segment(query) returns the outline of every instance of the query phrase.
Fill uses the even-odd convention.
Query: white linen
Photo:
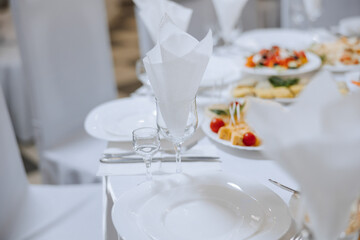
[[[225,41],[229,42],[234,28],[239,18],[244,7],[247,2],[247,0],[212,0],[221,30],[222,37],[226,40]]]
[[[116,98],[116,90],[114,72],[112,64],[104,1],[100,0],[40,0],[36,1],[27,0],[19,2],[14,0],[11,8],[17,33],[26,79],[29,84],[32,103],[32,109],[39,153],[43,182],[55,184],[74,183],[85,183],[81,180],[88,179],[89,167],[93,177],[90,182],[97,181],[96,175],[96,166],[100,149],[104,147],[105,142],[95,141],[90,136],[84,137],[83,122],[88,112],[97,105]],[[60,175],[52,175],[55,171],[65,173]]]
[[[166,14],[170,17],[174,24],[184,31],[187,31],[191,18],[193,10],[182,6],[174,2],[166,0],[133,0],[136,5],[139,9],[139,14],[143,21],[154,43],[156,43],[159,35],[159,31],[162,17]]]
[[[316,239],[322,239],[335,240],[346,227],[350,211],[351,204],[359,194],[360,184],[360,176],[358,172],[360,165],[358,158],[360,151],[359,147],[354,143],[360,141],[360,129],[358,125],[360,121],[360,110],[357,103],[360,103],[360,92],[347,97],[341,96],[330,73],[321,71],[313,80],[300,96],[298,102],[294,104],[290,110],[285,111],[281,106],[264,101],[251,99],[247,119],[263,139],[265,153],[280,164],[283,168],[297,180],[301,188],[310,217],[310,226],[314,233]]]
[[[33,127],[31,122],[30,101],[30,97],[27,90],[28,86],[27,82],[24,77],[23,68],[15,35],[15,32],[10,12],[11,11],[7,10],[0,14],[0,84],[2,85],[14,128],[17,138],[22,142],[28,142],[33,139]]]
[[[139,162],[135,163],[124,163],[118,164],[100,163],[97,175],[100,176],[128,175],[144,175],[146,170],[144,162]],[[196,173],[206,171],[217,171],[221,170],[221,161],[207,161],[205,160],[200,162],[189,162],[183,161],[182,163],[183,173]],[[152,163],[151,169],[153,174],[171,174],[176,172],[176,162],[162,162],[158,161]],[[195,147],[186,152],[182,154],[182,157],[191,156],[204,156],[206,153],[206,156],[216,156],[216,150],[213,146],[209,145],[199,148],[200,147]],[[109,153],[120,153],[129,150],[122,150],[117,148],[115,149],[108,149],[104,152]],[[162,157],[175,156],[163,153],[158,153],[153,157]],[[206,151],[202,150],[206,148]]]
[[[5,103],[1,88],[0,86],[0,152],[3,154],[0,162],[0,193],[1,197],[0,208],[0,239],[10,239],[14,240],[25,239],[51,239],[55,240],[60,239],[92,239],[96,240],[101,238],[101,189],[99,185],[83,186],[48,186],[42,185],[36,186],[32,186],[28,184],[22,161]],[[82,230],[86,227],[90,228],[85,232]]]
[[[339,25],[339,31],[342,35],[349,36],[360,36],[360,16],[356,16],[356,17],[345,18],[345,19],[340,20]]]
[[[169,17],[165,16],[160,29],[160,37],[158,42],[154,48],[147,54],[143,61],[153,90],[158,101],[159,101],[161,113],[166,125],[173,136],[182,136],[186,127],[190,104],[194,99],[212,53],[212,36],[210,31],[204,39],[200,42],[180,29],[171,21]]]

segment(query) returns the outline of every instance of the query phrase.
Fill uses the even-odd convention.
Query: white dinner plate
[[[257,67],[253,68],[247,67],[245,65],[245,60],[242,66],[243,66],[242,71],[246,73],[254,75],[269,76],[287,76],[303,74],[311,72],[321,67],[321,59],[316,55],[312,53],[308,52],[306,52],[306,54],[308,61],[307,63],[297,69],[292,69],[280,70],[272,68],[262,67]]]
[[[309,48],[313,42],[313,38],[309,32],[292,29],[283,29],[271,28],[269,29],[259,29],[246,32],[241,35],[234,43],[243,49],[252,52],[256,52],[264,48],[271,48],[271,46],[276,45],[280,47],[297,50],[303,50]]]
[[[201,126],[202,129],[205,134],[206,135],[211,139],[218,143],[222,144],[222,145],[230,147],[236,149],[252,151],[257,151],[262,150],[262,147],[260,146],[251,147],[243,146],[239,146],[231,144],[231,142],[219,138],[217,134],[210,130],[210,119],[205,119],[207,120],[204,120]]]
[[[146,182],[139,185],[130,191],[122,195],[114,204],[112,212],[112,219],[115,227],[121,237],[125,240],[170,240],[238,240],[242,239],[261,240],[278,239],[288,231],[291,223],[291,218],[286,205],[277,195],[267,188],[260,184],[240,177],[221,173],[214,173],[194,176],[179,174],[163,177],[152,182]]]
[[[360,64],[356,65],[345,65],[341,64],[335,65],[329,65],[327,64],[323,66],[323,68],[331,72],[338,73],[350,72],[355,71],[360,71]]]
[[[120,142],[125,141],[132,141],[132,131],[137,128],[144,127],[156,127],[156,109],[154,100],[147,98],[125,98],[121,99],[115,100],[102,104],[91,111],[86,118],[85,123],[85,129],[87,133],[96,138],[108,141],[116,141]]]

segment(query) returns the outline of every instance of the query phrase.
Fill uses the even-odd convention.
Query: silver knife
[[[115,158],[116,157],[108,158],[104,157],[100,159],[100,162],[105,163],[136,163],[143,162],[143,158],[123,158],[119,157]],[[195,162],[199,161],[214,162],[219,162],[219,157],[211,156],[184,156],[180,159],[185,162]],[[154,162],[159,162],[157,161],[166,162],[175,162],[176,158],[173,156],[169,156],[171,157],[156,157],[151,160]]]

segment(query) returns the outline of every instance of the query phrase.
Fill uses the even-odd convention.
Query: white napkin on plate
[[[204,39],[200,42],[179,28],[171,21],[169,17],[165,16],[160,28],[160,37],[158,42],[154,48],[147,53],[143,61],[153,90],[157,99],[160,103],[160,108],[162,116],[170,132],[174,135],[183,135],[186,125],[191,103],[194,99],[207,66],[212,52],[212,35],[210,30]]]
[[[310,226],[315,235],[315,239],[335,240],[346,227],[348,222],[351,205],[358,195],[360,190],[360,163],[359,159],[360,153],[359,145],[360,141],[360,106],[360,92],[344,97],[341,96],[329,72],[322,72],[317,75],[300,96],[297,102],[289,109],[285,110],[282,106],[262,100],[252,99],[249,103],[247,119],[262,138],[264,143],[264,152],[271,158],[275,160],[290,174],[298,181],[309,213],[310,221]]]
[[[356,16],[356,17],[345,18],[345,19],[340,20],[339,25],[339,31],[342,35],[349,36],[360,36],[360,16]]]
[[[225,41],[229,42],[231,38],[232,33],[236,24],[247,1],[248,0],[212,0],[221,30],[222,37],[223,37]]]
[[[113,164],[105,163],[100,163],[100,165],[97,174],[99,176],[134,175],[145,175],[146,170],[145,163],[141,162],[135,163],[117,163]],[[184,173],[196,173],[210,171],[217,171],[221,170],[221,161],[205,161],[188,162],[184,161],[182,163],[182,169]],[[182,156],[205,156],[203,155],[212,156],[217,156],[216,148],[212,145],[204,145],[200,146],[196,146],[182,154]],[[176,162],[162,162],[158,161],[152,163],[151,171],[154,175],[159,174],[171,174],[176,172]],[[126,152],[126,150],[116,149],[110,149],[106,152],[117,153]],[[157,153],[154,157],[175,156],[163,153]]]
[[[156,43],[158,38],[159,30],[162,17],[166,14],[170,17],[174,24],[184,31],[187,31],[191,18],[193,10],[182,6],[174,2],[166,0],[133,0],[133,1],[139,9],[139,14],[149,33],[154,43]]]

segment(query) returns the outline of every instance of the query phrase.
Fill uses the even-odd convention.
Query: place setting
[[[245,44],[254,43],[253,48],[258,50],[243,56],[244,61],[235,63],[213,55],[213,43],[211,31],[200,42],[174,24],[170,16],[165,15],[160,24],[158,39],[155,45],[142,60],[142,72],[146,74],[146,87],[151,86],[151,94],[131,100],[118,100],[104,104],[90,112],[84,125],[89,134],[109,142],[100,160],[98,175],[114,177],[113,185],[119,187],[126,177],[135,179],[136,184],[115,197],[111,212],[111,219],[118,234],[123,239],[179,239],[250,239],[254,240],[271,239],[331,239],[355,239],[357,230],[345,230],[349,211],[345,210],[357,197],[357,191],[350,194],[348,189],[342,201],[334,198],[341,188],[327,189],[325,181],[337,185],[329,179],[334,172],[330,164],[336,164],[336,157],[343,147],[351,153],[357,149],[339,143],[341,148],[335,148],[332,142],[322,139],[310,140],[311,136],[331,134],[339,120],[337,115],[331,115],[332,122],[326,123],[324,127],[329,127],[324,134],[319,126],[323,115],[335,114],[328,106],[333,101],[335,112],[343,112],[343,119],[354,110],[347,102],[356,100],[357,94],[337,82],[329,72],[317,72],[324,63],[319,53],[312,50],[311,38],[299,31],[267,30],[245,34],[240,42]],[[239,160],[245,167],[241,172],[228,171],[232,166],[227,160],[232,157],[216,144],[235,150]],[[295,190],[275,181],[276,185],[291,191],[292,195],[277,187],[273,188],[267,177],[284,179],[288,173],[297,185]],[[358,181],[352,154],[347,159],[349,165],[343,166],[348,176],[341,184]],[[258,152],[275,161],[281,168],[276,168],[270,160],[250,160],[245,158],[245,152]],[[337,209],[326,215],[335,221],[326,220],[324,202],[326,197],[335,199],[326,205],[327,209]],[[203,90],[207,87],[216,94],[204,100]],[[333,160],[327,165],[325,159],[330,158],[326,144],[332,147]],[[349,228],[357,229],[357,218],[352,216]],[[273,37],[264,45],[257,41],[268,35]],[[316,192],[324,187],[329,191],[320,198]],[[259,166],[259,170],[244,174],[246,168]],[[282,44],[299,35],[293,46]],[[270,170],[265,175],[261,165],[266,163]],[[316,181],[317,174],[324,174],[324,181]],[[298,160],[306,153],[306,160]],[[312,141],[317,149],[310,148]],[[324,99],[316,97],[321,92]],[[335,204],[342,204],[343,208],[338,208]],[[357,207],[351,213],[357,215]],[[318,147],[324,155],[318,154]],[[337,108],[343,105],[350,108]],[[128,109],[122,113],[119,109]]]

